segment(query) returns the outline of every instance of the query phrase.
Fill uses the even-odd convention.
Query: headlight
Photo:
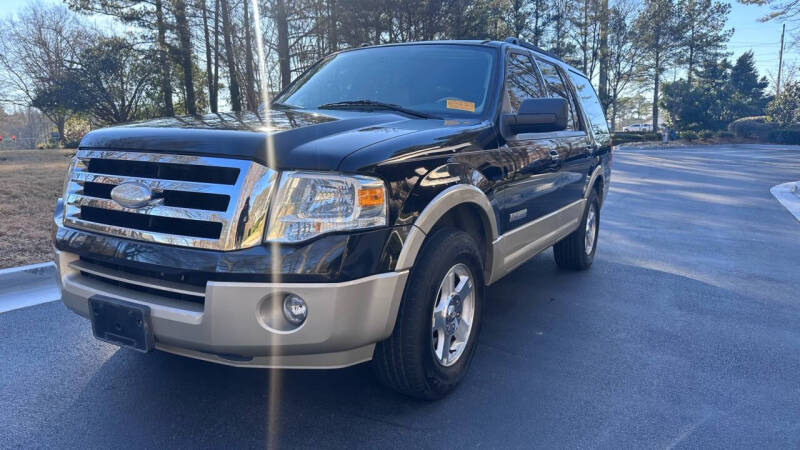
[[[369,177],[307,172],[283,172],[277,194],[272,204],[266,240],[270,242],[292,243],[306,240],[325,233],[383,226],[387,225],[387,210],[385,185],[380,179]]]

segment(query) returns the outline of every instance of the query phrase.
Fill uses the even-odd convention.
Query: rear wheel
[[[559,267],[574,270],[584,270],[589,268],[593,262],[597,246],[597,239],[599,230],[600,206],[597,191],[593,189],[588,199],[580,225],[575,231],[554,245],[553,249],[555,260]]]
[[[373,363],[378,378],[386,385],[407,395],[427,399],[441,398],[456,387],[465,374],[473,357],[481,324],[484,284],[482,276],[482,263],[477,244],[467,233],[453,228],[441,228],[428,238],[418,258],[406,287],[393,333],[389,338],[376,346]]]

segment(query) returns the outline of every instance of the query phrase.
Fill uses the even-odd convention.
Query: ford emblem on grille
[[[130,208],[139,208],[148,205],[152,198],[152,191],[148,186],[138,182],[126,182],[114,187],[111,191],[111,198],[117,203],[123,207]]]

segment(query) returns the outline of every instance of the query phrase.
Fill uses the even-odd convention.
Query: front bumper
[[[95,295],[102,295],[150,306],[156,349],[228,365],[277,368],[339,368],[371,360],[375,343],[387,338],[392,332],[409,271],[384,273],[339,283],[268,283],[207,281],[203,302],[191,302],[154,294],[162,286],[152,285],[149,293],[106,282],[82,273],[78,255],[57,250],[56,255],[63,303],[81,316],[88,317],[88,299]],[[304,299],[308,307],[308,318],[300,327],[290,331],[271,326],[279,302],[274,301],[278,294],[296,294]],[[138,286],[149,286],[146,280],[137,279]],[[111,282],[119,274],[107,274]]]

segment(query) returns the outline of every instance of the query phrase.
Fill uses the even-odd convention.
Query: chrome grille
[[[66,187],[64,224],[70,227],[138,240],[181,246],[220,250],[232,250],[257,245],[262,238],[270,195],[276,180],[277,172],[255,162],[224,158],[101,150],[78,150]],[[111,189],[124,182],[137,182],[147,186],[159,196],[158,203],[136,208],[125,207],[111,199]]]

